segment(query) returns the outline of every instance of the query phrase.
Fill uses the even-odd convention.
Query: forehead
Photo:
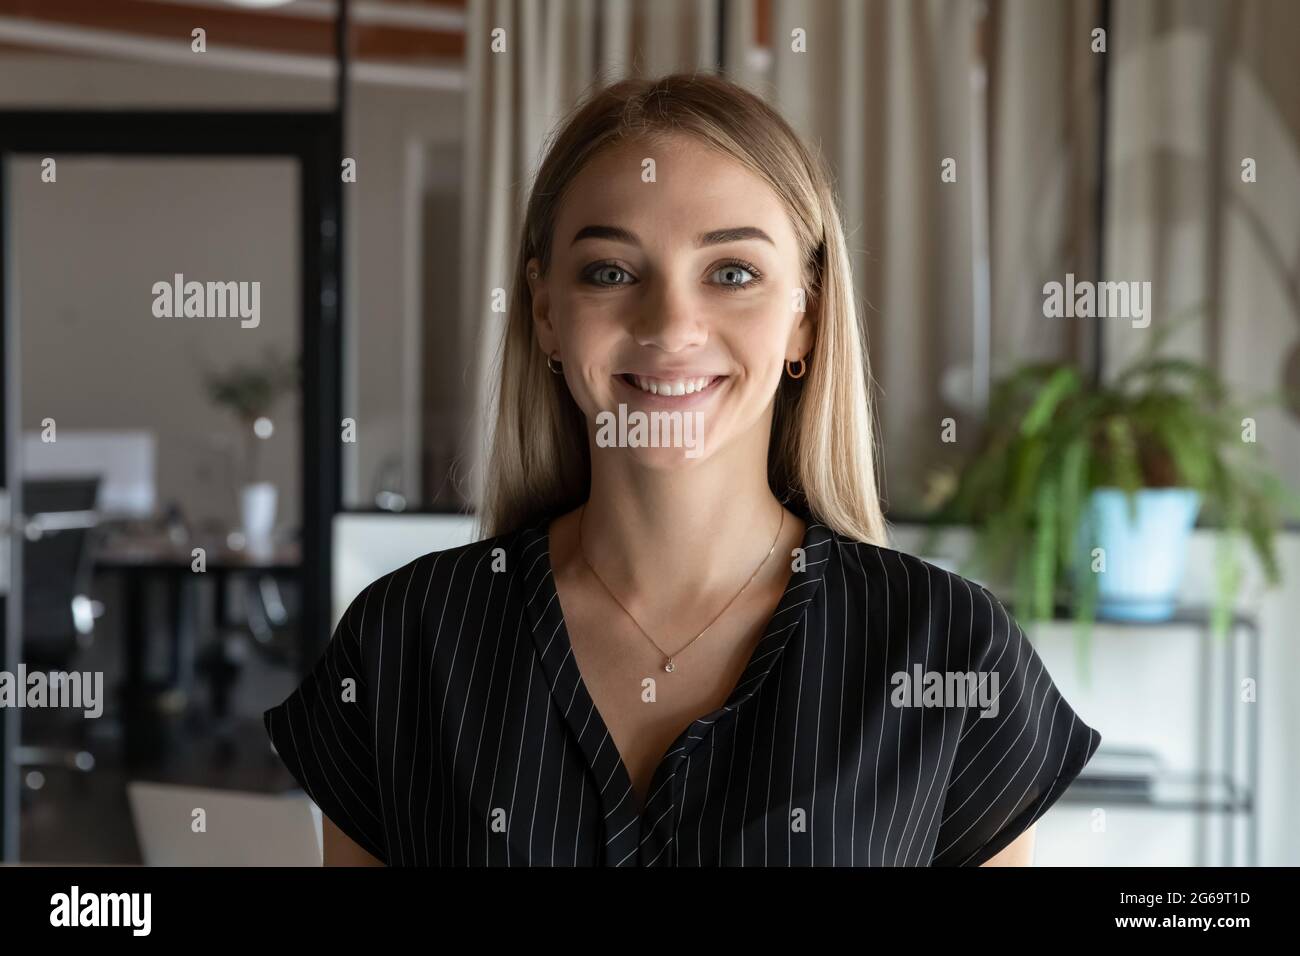
[[[594,224],[623,226],[637,232],[646,243],[656,243],[710,230],[736,226],[757,226],[769,234],[779,249],[792,254],[798,243],[784,203],[763,179],[730,156],[692,137],[679,135],[657,140],[634,139],[601,151],[577,173],[566,192],[556,219],[556,242],[562,251],[581,227]],[[642,180],[646,159],[655,160],[655,182]]]

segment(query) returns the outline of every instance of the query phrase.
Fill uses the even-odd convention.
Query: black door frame
[[[14,345],[10,335],[15,323],[8,210],[8,170],[15,155],[58,158],[71,156],[285,157],[298,160],[299,180],[302,409],[301,487],[302,533],[300,661],[312,661],[328,636],[333,516],[341,510],[339,429],[342,416],[342,250],[343,218],[340,161],[343,152],[341,111],[301,112],[45,111],[0,111],[0,333],[0,488],[8,488],[11,514],[21,513],[21,484],[7,447],[18,438],[18,413],[5,371]],[[18,741],[19,709],[0,708],[0,862],[17,861],[19,774],[9,761]],[[0,594],[0,669],[16,673],[20,638],[7,627],[8,600]],[[21,538],[10,534],[10,558],[14,579],[21,580]]]

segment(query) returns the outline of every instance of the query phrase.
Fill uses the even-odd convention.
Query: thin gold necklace
[[[585,502],[580,513],[578,535],[580,556],[592,574],[610,596],[623,610],[641,632],[665,659],[664,670],[669,673],[673,672],[676,668],[675,658],[684,652],[709,630],[734,603],[752,582],[774,551],[784,526],[785,508],[781,507],[781,519],[770,549],[742,587],[706,627],[674,655],[667,655],[644,629],[623,603],[608,586],[586,557],[583,542],[582,528],[585,517]]]

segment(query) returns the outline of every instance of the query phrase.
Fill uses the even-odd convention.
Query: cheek
[[[610,351],[610,345],[617,335],[617,327],[607,316],[582,303],[560,305],[554,321],[555,327],[560,346],[566,357],[580,367],[587,367],[601,364]]]
[[[618,353],[618,328],[606,318],[571,312],[557,328],[568,387],[579,407],[590,415],[609,405],[613,389],[611,364]]]
[[[783,367],[788,343],[794,328],[794,318],[782,304],[764,310],[749,317],[741,334],[731,338],[733,352],[750,377],[765,382],[775,377]]]

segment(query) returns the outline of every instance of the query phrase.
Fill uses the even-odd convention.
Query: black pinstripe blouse
[[[313,670],[286,700],[263,714],[269,736],[288,769],[327,816],[358,844],[389,865],[680,866],[721,865],[979,865],[1006,846],[1051,806],[1092,756],[1102,737],[1075,714],[1012,616],[985,587],[904,552],[851,540],[809,522],[796,567],[766,631],[725,705],[685,727],[663,756],[638,814],[630,776],[578,671],[554,586],[546,521],[514,533],[423,556],[375,580],[352,601]]]

